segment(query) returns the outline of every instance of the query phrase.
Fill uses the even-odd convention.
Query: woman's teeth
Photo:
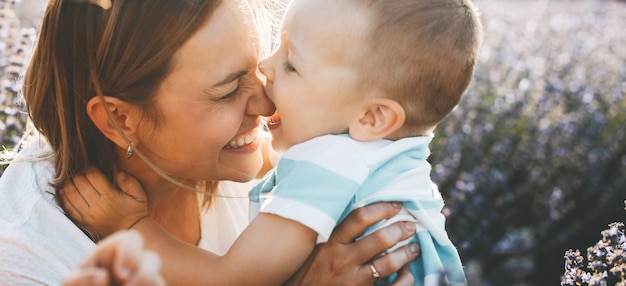
[[[242,136],[237,139],[233,140],[228,143],[226,147],[229,148],[237,148],[242,147],[249,144],[255,140],[257,135],[256,132],[252,132],[252,133]]]

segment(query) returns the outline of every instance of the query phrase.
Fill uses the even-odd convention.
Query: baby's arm
[[[73,177],[72,182],[65,182],[61,193],[66,213],[80,226],[99,237],[103,238],[112,233],[119,230],[126,230],[131,228],[138,231],[143,235],[146,247],[157,252],[163,258],[162,274],[168,285],[186,285],[209,284],[219,280],[221,275],[232,277],[236,275],[215,270],[207,271],[219,256],[179,240],[170,234],[148,215],[147,204],[144,191],[136,179],[122,173],[118,175],[116,182],[120,190],[116,189],[103,174],[94,168],[90,168],[84,174]],[[232,268],[227,271],[236,271]]]
[[[163,258],[163,274],[169,284],[194,284],[239,285],[243,284],[266,285],[275,285],[283,283],[299,268],[309,255],[315,245],[316,233],[307,227],[291,220],[268,214],[261,214],[255,218],[233,245],[228,253],[221,257],[181,241],[172,236],[148,215],[144,191],[135,179],[124,175],[118,176],[117,183],[122,191],[117,191],[103,174],[93,168],[84,175],[79,175],[73,178],[73,182],[65,185],[62,192],[66,210],[79,224],[101,236],[105,236],[116,231],[132,228],[142,233],[145,238],[147,247],[156,250]]]
[[[245,267],[247,275],[242,275],[241,280],[236,284],[247,285],[281,285],[299,269],[313,250],[317,235],[315,231],[295,221],[271,214],[259,213],[235,242],[229,251],[223,258],[223,264]],[[245,266],[240,263],[245,262]]]

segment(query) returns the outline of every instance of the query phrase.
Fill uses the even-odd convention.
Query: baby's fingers
[[[139,267],[135,273],[126,281],[128,285],[149,286],[160,286],[165,285],[164,279],[160,274],[160,270],[161,264],[160,259],[156,252],[147,250],[144,251],[140,262]]]
[[[130,273],[130,270],[137,267],[140,255],[143,248],[143,238],[137,231],[126,231],[124,232],[118,232],[110,236],[99,242],[97,247],[81,264],[81,268],[94,267],[98,267],[105,268],[110,270],[114,268],[116,273]]]
[[[161,262],[159,256],[153,251],[143,249],[143,240],[140,234],[134,231],[123,232],[125,243],[119,243],[114,261],[113,269],[117,280],[126,285],[134,285],[138,286],[145,285],[165,285],[163,278],[160,275]]]
[[[92,198],[98,198],[104,197],[108,199],[112,196],[118,195],[118,193],[113,185],[107,177],[98,169],[94,167],[90,166],[85,171],[84,176],[75,176],[74,180],[77,187],[81,190],[85,190],[88,192],[83,195],[89,200]]]
[[[62,285],[65,286],[105,286],[109,285],[110,278],[106,270],[100,268],[94,267],[90,267],[92,268],[78,269],[74,270],[70,275],[66,277]]]
[[[77,190],[86,202],[90,210],[93,206],[93,204],[101,203],[103,195],[108,195],[116,193],[114,188],[111,184],[106,176],[96,168],[91,166],[86,168],[84,174],[78,174],[72,177],[71,182],[75,190]]]
[[[122,171],[118,173],[117,178],[117,184],[120,190],[127,195],[135,199],[136,201],[145,203],[147,200],[145,193],[139,182],[133,177]]]
[[[80,191],[74,184],[72,181],[67,181],[64,185],[59,194],[62,199],[64,208],[67,214],[73,219],[79,223],[82,223],[84,219],[83,213],[88,214],[89,212],[90,206],[88,202],[82,195]]]

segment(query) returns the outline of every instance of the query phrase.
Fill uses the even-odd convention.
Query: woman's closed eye
[[[241,84],[238,84],[236,88],[232,91],[225,95],[219,98],[220,101],[227,100],[236,97],[239,93],[241,89]]]
[[[248,73],[248,74],[241,76],[237,79],[237,84],[236,88],[235,88],[227,94],[219,98],[220,101],[224,101],[235,98],[240,94],[249,89],[254,88],[254,85],[255,86],[253,77],[255,77],[255,73]]]

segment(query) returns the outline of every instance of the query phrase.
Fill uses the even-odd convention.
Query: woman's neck
[[[154,219],[171,234],[181,240],[194,245],[197,245],[201,237],[200,226],[200,211],[197,194],[187,190],[178,188],[165,192],[148,193],[148,206],[150,216]]]
[[[147,196],[149,212],[150,216],[154,219],[171,234],[181,240],[194,245],[197,245],[200,239],[200,209],[198,199],[198,195],[194,192],[175,185],[155,172],[142,162],[136,161],[133,163],[127,161],[121,168],[125,170],[136,178],[141,184]]]

